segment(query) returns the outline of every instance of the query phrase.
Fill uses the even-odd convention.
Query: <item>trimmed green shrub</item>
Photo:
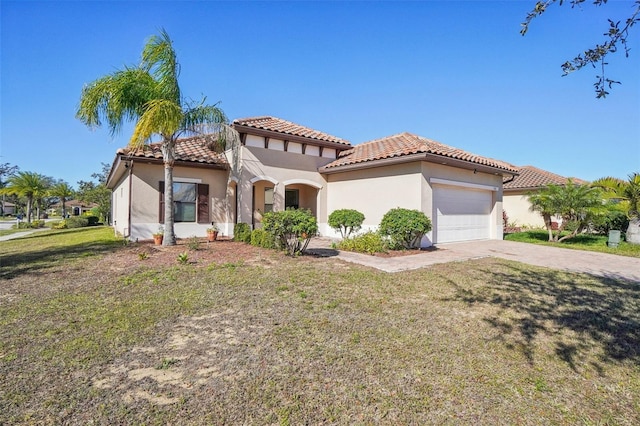
[[[420,242],[423,236],[432,229],[431,221],[424,213],[418,210],[413,210],[401,208],[395,208],[387,212],[382,219],[379,230],[380,234],[390,238],[390,249],[404,249],[419,248]]]
[[[251,236],[251,245],[264,248],[273,249],[277,247],[276,243],[272,235],[263,229],[257,229],[252,231]]]
[[[279,242],[280,246],[286,250],[289,255],[295,255],[303,253],[307,247],[310,240],[317,232],[318,228],[316,219],[313,215],[310,210],[300,209],[289,209],[282,211],[265,213],[262,221],[263,229],[272,236],[274,240]]]
[[[357,232],[360,230],[365,218],[364,214],[356,210],[350,209],[340,209],[332,212],[328,218],[328,223],[332,228],[340,233],[343,239],[348,238],[352,232]]]
[[[90,215],[86,215],[88,216],[84,216],[88,221],[88,226],[97,226],[99,222],[99,218],[98,216]]]
[[[66,219],[64,219],[57,222],[52,225],[52,229],[66,229],[67,227]]]
[[[378,232],[369,231],[362,234],[349,238],[343,240],[337,244],[337,248],[341,250],[372,254],[377,253],[383,253],[387,251],[387,247],[384,239]]]
[[[594,217],[591,224],[593,231],[599,234],[607,235],[610,230],[618,230],[625,231],[629,225],[629,219],[625,212],[613,209],[611,209],[605,214]]]
[[[65,220],[66,228],[77,228],[86,227],[89,225],[89,221],[87,217],[79,216],[73,216]]]
[[[24,221],[17,224],[17,229],[31,229],[42,228],[46,225],[44,220],[33,220],[33,221],[29,223]]]
[[[249,224],[245,223],[237,223],[234,227],[234,241],[249,243],[251,242],[251,229]]]

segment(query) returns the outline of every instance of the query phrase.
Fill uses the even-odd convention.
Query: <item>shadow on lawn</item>
[[[575,245],[598,246],[606,246],[607,239],[606,236],[590,234],[579,234],[560,243],[556,243],[558,247]],[[543,230],[534,230],[530,231],[525,231],[521,233],[529,239],[547,243],[549,242],[548,232]],[[563,232],[562,236],[568,234],[568,232]],[[519,240],[514,237],[515,242]]]
[[[23,274],[37,274],[38,271],[49,268],[62,261],[75,259],[103,253],[111,252],[122,246],[122,242],[117,242],[94,241],[94,242],[69,245],[62,247],[51,247],[38,250],[26,251],[10,254],[3,254],[0,261],[0,279],[8,279],[15,278]],[[38,236],[29,237],[35,239],[47,237],[38,235]]]
[[[520,349],[530,364],[534,363],[536,339],[546,339],[555,346],[555,353],[575,371],[578,362],[591,358],[586,356],[596,345],[600,352],[600,361],[604,363],[614,363],[628,360],[640,365],[640,284],[612,277],[589,277],[550,270],[540,270],[524,272],[516,267],[505,266],[511,271],[503,272],[485,271],[492,278],[483,286],[475,290],[458,288],[456,298],[471,305],[484,304],[498,306],[502,312],[484,320],[500,331],[502,340],[510,347]],[[593,367],[602,372],[601,366],[592,361]],[[506,311],[515,312],[516,315],[503,315]]]

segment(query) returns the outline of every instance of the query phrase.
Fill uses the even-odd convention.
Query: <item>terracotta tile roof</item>
[[[329,169],[341,166],[352,165],[414,154],[430,154],[447,158],[465,161],[470,163],[487,166],[510,172],[517,172],[516,167],[508,163],[477,155],[419,136],[406,132],[403,133],[363,143],[355,146],[351,149],[341,152],[337,160],[323,167],[323,169]]]
[[[207,139],[201,135],[192,137],[180,139],[176,141],[176,161],[181,161],[198,163],[203,164],[210,164],[227,165],[228,163],[224,154],[215,151],[209,148]],[[133,149],[128,147],[119,149],[116,153],[126,155],[135,158],[145,158],[162,160],[161,143],[146,144],[143,148]]]
[[[531,166],[523,166],[518,169],[519,174],[513,181],[505,183],[503,187],[506,190],[529,189],[534,189],[543,187],[548,184],[563,185],[567,183],[568,178]],[[587,182],[577,178],[572,178],[574,183],[583,184]]]
[[[331,142],[350,146],[350,142],[341,138],[303,126],[279,118],[268,116],[261,116],[256,117],[237,119],[233,121],[233,125],[238,125],[296,136],[328,142]]]

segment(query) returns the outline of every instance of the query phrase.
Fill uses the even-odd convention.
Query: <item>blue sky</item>
[[[609,59],[608,76],[621,82],[605,100],[596,100],[592,86],[598,71],[590,68],[562,78],[560,64],[601,40],[608,18],[624,19],[632,9],[632,1],[612,1],[599,9],[587,2],[582,8],[554,7],[534,22],[525,38],[519,34],[520,25],[534,1],[312,2],[97,1],[1,1],[1,100],[0,161],[74,184],[101,170],[101,163],[111,163],[117,149],[127,144],[131,127],[112,138],[105,129],[91,131],[74,117],[82,85],[124,66],[137,64],[146,38],[164,27],[173,39],[182,68],[180,79],[183,95],[197,100],[206,95],[208,103],[219,102],[230,119],[261,115],[273,115],[350,140],[355,144],[405,131],[412,132],[470,152],[520,165],[534,165],[558,174],[591,180],[608,175],[623,177],[640,169],[640,31],[634,32],[630,59],[619,53]]]

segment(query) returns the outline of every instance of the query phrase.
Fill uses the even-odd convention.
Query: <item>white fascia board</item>
[[[483,190],[494,191],[499,191],[499,187],[495,186],[479,184],[449,180],[447,179],[435,178],[431,177],[429,181],[433,184],[439,184],[453,186],[470,188]]]

